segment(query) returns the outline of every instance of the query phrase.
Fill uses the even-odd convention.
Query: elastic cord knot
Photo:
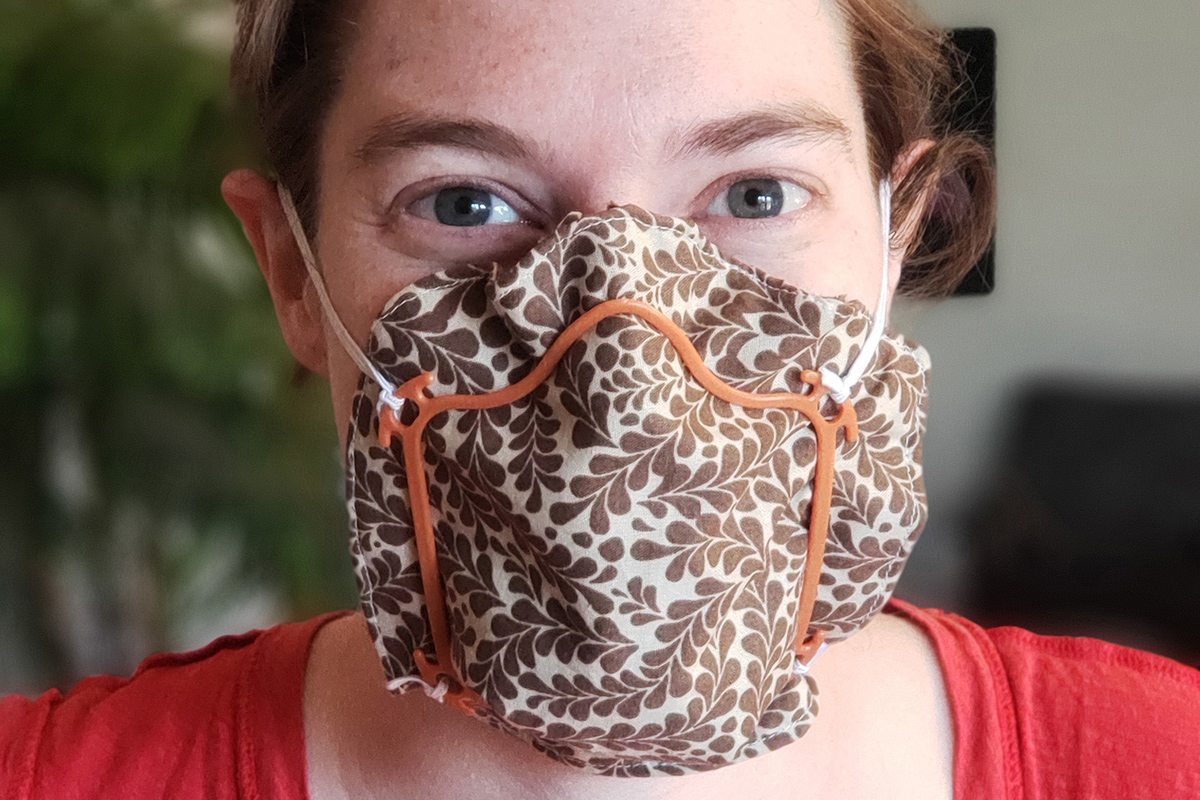
[[[829,396],[839,404],[844,402],[848,398],[850,389],[842,377],[827,367],[823,367],[820,371],[823,384],[828,390]]]
[[[794,662],[793,667],[793,674],[798,677],[802,677],[808,675],[814,663],[829,646],[827,642],[822,642],[816,652],[808,662],[807,664],[803,662],[797,657]]]
[[[405,398],[398,397],[390,386],[381,386],[377,406],[380,410],[385,406],[389,408],[399,417],[400,412],[407,401]]]
[[[439,703],[444,702],[445,697],[449,690],[448,678],[440,677],[436,686],[430,686],[421,676],[398,676],[386,684],[388,690],[394,693],[398,691],[405,690],[415,686],[421,688],[427,696]]]

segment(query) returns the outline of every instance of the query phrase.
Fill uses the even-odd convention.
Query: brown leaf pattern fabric
[[[456,666],[463,679],[487,701],[487,720],[565,763],[611,775],[675,774],[721,766],[783,746],[803,735],[817,712],[817,690],[810,677],[794,673],[794,645],[816,445],[808,420],[795,411],[736,408],[701,389],[662,334],[637,317],[610,317],[572,347],[549,380],[521,401],[492,410],[445,412],[427,429],[425,459]],[[526,375],[570,322],[602,301],[626,297],[650,302],[681,326],[714,373],[737,388],[755,392],[801,391],[800,370],[829,366],[843,373],[867,337],[871,316],[860,303],[811,296],[725,258],[688,223],[625,206],[594,217],[574,216],[513,268],[457,268],[422,280],[399,292],[376,323],[368,355],[397,385],[426,371],[435,374],[432,394],[492,392]],[[860,421],[860,437],[839,449],[828,543],[813,624],[834,643],[865,625],[889,597],[926,515],[919,454],[925,419],[927,356],[913,344],[886,335],[872,365],[851,397]],[[353,554],[365,613],[389,678],[417,674],[413,651],[432,653],[400,444],[386,450],[377,444],[377,387],[365,379],[355,400],[348,455],[348,490]]]

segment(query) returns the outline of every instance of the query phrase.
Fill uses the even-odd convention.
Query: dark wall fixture
[[[948,45],[952,50],[952,62],[958,64],[962,74],[962,89],[954,104],[951,119],[952,128],[958,132],[972,132],[984,138],[992,147],[994,153],[996,130],[996,34],[991,28],[960,28],[952,30]],[[995,242],[955,290],[956,295],[977,295],[990,294],[995,286]],[[935,224],[928,235],[937,235]]]
[[[983,506],[970,533],[977,556],[973,615],[986,624],[1014,624],[1047,634],[1087,635],[1154,651],[1200,667],[1200,392],[1126,393],[1111,384],[1031,386],[1019,399],[1016,423],[1009,436],[1006,475]]]

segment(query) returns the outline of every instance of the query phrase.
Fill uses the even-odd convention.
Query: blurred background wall
[[[354,604],[338,464],[324,383],[298,372],[278,333],[267,294],[236,223],[220,201],[217,184],[229,167],[253,162],[245,120],[225,89],[233,17],[225,0],[28,0],[0,4],[0,691],[36,691],[96,672],[127,672],[149,651],[193,648],[216,636]],[[922,0],[923,7],[946,26],[989,26],[999,35],[998,146],[1000,197],[996,290],[990,296],[898,305],[894,323],[932,351],[934,390],[926,454],[932,520],[901,584],[900,594],[921,603],[977,614],[989,563],[985,522],[1009,480],[1024,401],[1034,385],[1083,386],[1093,395],[1148,403],[1165,394],[1186,400],[1200,390],[1200,80],[1200,7],[1192,0],[1158,0],[1137,4],[1103,0]],[[1182,489],[1173,493],[1187,535],[1200,488],[1188,497],[1190,462],[1181,463]],[[1125,628],[1082,628],[1140,644]],[[1117,477],[1139,469],[1125,454],[1110,469]],[[1172,437],[1175,426],[1163,419],[1160,436]]]
[[[980,564],[971,537],[979,512],[1003,477],[1020,398],[1032,385],[1079,384],[1097,395],[1146,400],[1194,393],[1200,389],[1200,52],[1200,4],[1192,0],[1151,0],[1137,4],[1113,0],[920,0],[920,5],[942,25],[994,27],[998,43],[997,95],[999,195],[996,290],[990,296],[954,299],[936,304],[902,303],[893,322],[932,352],[933,362],[930,426],[925,450],[931,521],[901,584],[901,594],[934,605],[969,609]],[[1140,465],[1114,461],[1107,466],[1114,475],[1136,471]],[[1199,479],[1182,499],[1194,509],[1200,505]],[[1177,434],[1173,420],[1163,420],[1157,435],[1166,441]],[[1200,549],[1200,530],[1193,529],[1192,547]],[[1105,502],[1103,487],[1097,485],[1095,503]],[[1192,600],[1192,612],[1200,617],[1200,596]],[[1131,531],[1130,547],[1138,547],[1139,531]]]

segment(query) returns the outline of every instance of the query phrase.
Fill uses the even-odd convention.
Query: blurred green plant
[[[230,167],[257,162],[249,125],[228,91],[228,49],[195,35],[197,14],[225,13],[224,5],[137,0],[5,0],[0,3],[0,639],[0,689],[69,682],[86,672],[127,669],[149,651],[185,646],[209,632],[202,620],[257,603],[263,623],[353,604],[355,593],[345,549],[340,467],[324,381],[305,379],[281,339],[270,300],[239,227],[220,199],[218,182]]]

